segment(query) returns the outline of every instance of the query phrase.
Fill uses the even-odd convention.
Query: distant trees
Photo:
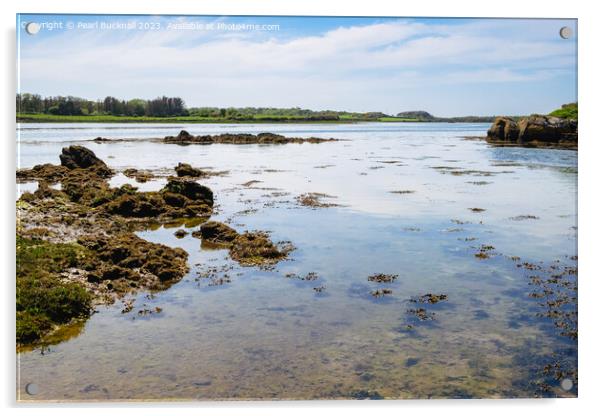
[[[159,97],[152,100],[135,99],[127,100],[122,100],[107,95],[103,100],[94,101],[72,96],[41,97],[37,94],[22,93],[16,95],[16,107],[18,113],[41,113],[57,115],[90,115],[143,116],[161,117],[174,116],[184,116],[189,114],[184,101],[179,97]]]
[[[310,120],[338,120],[340,115],[344,113],[327,110],[323,111],[316,111],[294,107],[294,108],[251,107],[245,107],[237,108],[231,107],[227,108],[209,107],[189,108],[190,115],[201,117],[205,117],[223,118],[231,120],[250,120],[255,119],[268,120],[272,119],[277,120],[295,119]]]

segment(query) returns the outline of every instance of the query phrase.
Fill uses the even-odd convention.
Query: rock
[[[540,115],[533,115],[521,119],[517,122],[510,118],[506,117],[497,117],[487,133],[487,142],[500,145],[513,145],[531,147],[553,147],[576,148],[578,140],[577,125],[577,121],[550,116]]]
[[[176,136],[166,136],[163,141],[167,143],[188,144],[208,144],[215,143],[238,144],[274,144],[297,143],[318,143],[330,141],[336,141],[336,139],[327,139],[311,137],[309,138],[292,138],[272,133],[261,133],[257,135],[249,134],[228,134],[195,136],[183,130]]]
[[[230,244],[237,238],[239,234],[234,229],[223,223],[215,221],[208,221],[200,226],[200,232],[202,239],[209,241],[213,243],[222,244]]]
[[[174,177],[168,179],[167,185],[163,188],[162,192],[168,192],[182,195],[194,201],[201,202],[211,207],[213,206],[213,193],[210,188],[207,187],[191,180],[180,178],[172,178]]]
[[[160,215],[166,211],[165,205],[163,199],[157,194],[136,193],[134,194],[125,194],[118,197],[106,204],[105,208],[107,212],[125,217],[154,217]]]
[[[30,169],[21,169],[16,172],[17,179],[22,181],[27,180],[41,180],[46,181],[50,183],[55,183],[59,181],[68,173],[69,169],[64,166],[48,164],[43,164],[41,165],[36,165]]]
[[[516,141],[518,138],[519,129],[516,121],[508,117],[497,117],[488,131],[487,134],[488,139],[499,141]]]
[[[378,273],[372,275],[368,277],[368,280],[372,282],[383,283],[391,283],[395,280],[397,279],[398,275],[396,274],[390,274]]]
[[[128,177],[131,178],[135,179],[136,181],[140,183],[144,183],[152,179],[155,176],[150,172],[133,168],[128,168],[123,171],[123,174]]]
[[[423,303],[436,304],[443,301],[446,301],[448,297],[446,294],[438,294],[440,295],[428,293],[427,294],[416,297],[411,298],[410,301],[414,303]]]
[[[274,264],[285,258],[290,250],[285,249],[281,250],[270,240],[268,234],[264,232],[258,231],[250,232],[249,231],[238,235],[233,241],[230,250],[230,256],[236,261],[245,266],[252,265],[265,265]]]
[[[569,120],[551,116],[534,115],[520,120],[518,124],[519,130],[518,141],[521,143],[533,142],[532,141],[557,143],[563,141],[572,141],[577,142],[577,122],[574,120]]]
[[[61,164],[69,169],[75,169],[79,168],[84,169],[94,168],[100,176],[106,177],[111,175],[113,173],[104,162],[100,159],[90,150],[82,146],[77,146],[73,145],[62,149],[62,152],[60,156]]]
[[[179,163],[175,168],[178,177],[190,176],[191,177],[198,177],[205,176],[204,172],[202,170],[194,168],[189,164],[185,163]]]
[[[179,239],[184,238],[187,234],[188,236],[188,232],[183,229],[180,229],[175,232],[174,233],[175,237]]]
[[[120,279],[131,280],[135,273],[130,269],[118,266],[110,266],[102,271],[102,280],[115,280]]]
[[[165,281],[176,281],[182,278],[188,270],[187,261],[188,254],[180,248],[173,248],[159,244],[148,242],[130,233],[123,233],[118,235],[107,237],[86,236],[79,239],[78,243],[95,253],[96,258],[90,266],[92,270],[87,279],[92,282],[100,280],[124,280],[123,289],[127,288],[128,282],[138,282],[144,279],[144,287],[160,287]]]

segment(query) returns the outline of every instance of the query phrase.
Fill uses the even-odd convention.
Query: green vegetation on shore
[[[357,112],[326,110],[312,110],[295,107],[291,108],[259,107],[230,107],[226,108],[212,107],[194,107],[188,108],[180,97],[158,97],[152,100],[134,99],[124,100],[109,96],[98,100],[92,100],[70,96],[43,97],[37,94],[22,93],[16,96],[17,122],[52,122],[75,123],[79,122],[108,123],[305,123],[401,122],[493,122],[494,116],[472,116],[447,118],[434,116],[425,111],[408,111],[392,115],[381,112]]]
[[[285,117],[267,116],[243,119],[239,118],[235,119],[215,117],[184,116],[164,117],[136,116],[94,115],[63,115],[41,114],[17,113],[16,118],[17,122],[36,122],[83,123],[297,123],[301,122],[320,123],[347,123],[361,120],[349,119],[320,119],[297,117]]]
[[[239,116],[234,118],[222,117],[205,117],[194,115],[166,117],[140,116],[120,116],[104,114],[98,115],[57,115],[49,114],[17,113],[16,121],[24,123],[32,122],[41,123],[50,123],[54,122],[61,123],[205,123],[209,124],[214,123],[242,124],[249,123],[343,123],[370,122],[467,122],[471,123],[490,122],[495,118],[491,117],[474,117],[434,118],[430,120],[406,117],[386,116],[371,118],[364,117],[360,115],[344,114],[336,117],[302,116],[259,115],[251,116]]]
[[[86,261],[87,249],[77,244],[56,244],[45,241],[25,238],[17,235],[16,240],[16,330],[17,344],[28,343],[38,340],[57,325],[70,322],[74,318],[89,316],[91,304],[91,296],[82,284],[64,281],[60,273],[65,272],[68,268],[75,267]]]
[[[578,103],[568,103],[570,104],[565,104],[559,109],[553,111],[548,115],[567,119],[578,120]]]

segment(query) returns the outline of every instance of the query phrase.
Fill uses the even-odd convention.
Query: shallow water
[[[535,274],[544,278],[552,273],[550,265],[574,267],[576,251],[577,153],[573,151],[492,147],[463,137],[485,135],[487,124],[408,123],[339,125],[189,125],[23,124],[18,131],[18,167],[29,167],[41,163],[57,163],[61,147],[77,143],[89,147],[110,166],[118,170],[134,167],[166,176],[179,161],[228,173],[202,181],[215,192],[218,218],[239,230],[256,229],[271,231],[273,240],[291,240],[297,250],[272,270],[236,266],[223,250],[201,249],[200,240],[188,236],[178,240],[173,234],[177,226],[138,233],[145,239],[187,249],[192,272],[165,292],[136,294],[133,312],[122,314],[122,303],[99,308],[77,336],[56,345],[19,354],[18,391],[22,400],[165,399],[254,399],[488,397],[530,397],[539,395],[576,395],[576,387],[566,393],[540,371],[548,363],[562,362],[576,368],[576,341],[564,336],[542,312],[541,300],[529,297],[534,288],[529,277]],[[333,137],[346,140],[319,144],[257,145],[220,144],[183,146],[143,140],[177,134],[182,127],[194,134],[269,131],[297,137]],[[326,201],[340,206],[316,209],[299,206],[294,198],[309,191],[332,195]],[[411,298],[429,293],[446,294],[449,300],[433,305],[412,303]],[[393,273],[399,276],[392,284],[378,284],[367,280],[373,273]],[[421,322],[407,310],[422,307],[434,314],[435,320]],[[23,386],[34,381],[41,389],[35,397],[25,395]],[[89,140],[97,137],[141,139],[98,144]],[[309,281],[286,277],[287,272],[303,276],[312,271],[320,278]],[[140,185],[142,190],[160,189],[165,178]],[[482,245],[493,246],[490,258],[475,258]],[[392,288],[392,294],[374,299],[371,290]],[[535,272],[518,266],[523,262],[540,265],[544,269]],[[545,379],[552,387],[542,394],[534,384]],[[111,181],[115,185],[134,181],[120,174]],[[157,307],[162,312],[139,316],[138,311]],[[262,181],[251,186],[241,186],[251,180]],[[21,191],[36,188],[30,182]]]

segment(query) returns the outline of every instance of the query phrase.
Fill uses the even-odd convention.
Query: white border
[[[422,0],[407,3],[376,0],[353,3],[349,0],[223,0],[219,1],[189,0],[149,0],[143,1],[121,0],[72,1],[66,0],[15,0],[0,2],[3,35],[2,78],[2,147],[2,216],[1,263],[6,271],[2,275],[1,363],[2,373],[0,392],[3,406],[9,407],[7,414],[80,415],[83,407],[88,415],[106,415],[108,408],[118,407],[117,412],[132,415],[199,414],[200,406],[215,415],[243,411],[256,415],[285,414],[324,414],[341,411],[348,415],[363,414],[368,411],[399,415],[401,411],[465,416],[475,414],[502,415],[525,411],[541,413],[548,415],[587,414],[599,409],[601,367],[600,362],[601,340],[599,316],[602,274],[598,271],[596,238],[601,229],[599,219],[601,215],[599,173],[602,136],[599,126],[602,96],[600,89],[600,46],[602,21],[595,8],[596,2],[572,2],[551,0],[530,3],[518,0],[494,2],[463,0],[444,1]],[[384,402],[296,402],[174,403],[170,404],[150,403],[31,406],[15,405],[14,298],[14,241],[15,103],[15,16],[16,12],[45,13],[96,13],[286,15],[486,17],[559,17],[579,18],[579,98],[581,110],[580,120],[579,181],[579,263],[580,271],[579,304],[579,398],[559,400],[460,400]]]

